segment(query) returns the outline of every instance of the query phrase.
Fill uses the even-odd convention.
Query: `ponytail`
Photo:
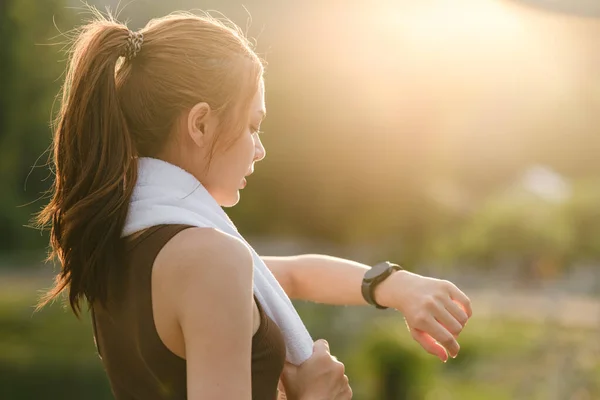
[[[61,269],[55,280],[55,284],[41,299],[38,305],[39,309],[68,289],[70,307],[78,317],[81,310],[81,300],[86,299],[89,306],[96,301],[105,304],[107,296],[107,279],[112,270],[119,268],[122,251],[121,232],[126,218],[128,205],[137,176],[136,151],[117,92],[116,70],[122,54],[131,56],[131,33],[127,27],[111,20],[101,19],[90,23],[83,28],[74,44],[62,93],[62,104],[56,121],[53,140],[53,157],[55,177],[51,201],[34,219],[41,228],[50,225],[51,252],[47,260],[59,259]]]

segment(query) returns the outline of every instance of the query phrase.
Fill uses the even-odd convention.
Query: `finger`
[[[435,311],[434,310],[434,315],[437,321],[448,331],[454,336],[458,336],[462,330],[463,326],[441,303]]]
[[[411,330],[411,334],[414,340],[418,342],[424,350],[433,355],[439,358],[441,361],[446,362],[448,359],[448,354],[442,345],[438,343],[428,334],[421,330],[413,328]]]
[[[316,341],[315,340],[313,347],[313,352],[322,351],[329,353],[331,351],[330,350],[328,342],[324,339],[320,339]]]
[[[445,303],[445,307],[460,324],[464,328],[469,318],[465,311],[458,303],[450,298],[448,298]]]
[[[459,289],[456,286],[452,285],[450,291],[450,297],[461,305],[469,319],[472,315],[471,300]]]
[[[349,380],[347,376],[345,374],[340,378],[338,386],[339,388],[339,393],[343,393],[349,386]]]
[[[334,400],[347,400],[352,399],[353,393],[351,387],[348,385],[344,386],[346,387],[341,388]]]
[[[456,357],[460,349],[460,347],[454,336],[436,320],[432,320],[427,324],[428,326],[423,330],[431,336],[440,344],[446,349],[451,357]]]
[[[278,400],[283,400],[287,399],[286,395],[285,394],[285,386],[282,379],[280,379],[278,383],[278,387],[279,395]]]
[[[338,361],[336,357],[334,356],[330,357],[333,361],[333,367],[334,367],[337,374],[335,375],[340,377],[343,376],[345,373],[345,366],[342,362]]]
[[[340,386],[339,391],[336,396],[334,400],[344,400],[351,399],[352,397],[352,390],[349,384],[348,376],[344,375],[342,380],[342,384]]]

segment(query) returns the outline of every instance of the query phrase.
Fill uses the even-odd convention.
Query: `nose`
[[[266,151],[263,145],[259,135],[255,135],[255,150],[254,161],[260,161],[264,159],[266,155]]]

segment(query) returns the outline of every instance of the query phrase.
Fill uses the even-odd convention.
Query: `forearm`
[[[360,263],[345,259],[322,255],[307,254],[298,256],[270,258],[270,264],[277,263],[284,266],[288,273],[289,285],[290,289],[288,294],[291,298],[335,305],[366,305],[361,293],[361,284],[364,274],[370,267]],[[269,262],[269,257],[265,261]]]

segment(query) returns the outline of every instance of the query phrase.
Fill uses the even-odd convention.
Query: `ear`
[[[198,146],[202,147],[206,142],[207,125],[210,114],[210,106],[204,102],[200,102],[193,106],[188,113],[187,126],[188,133],[191,138]]]

